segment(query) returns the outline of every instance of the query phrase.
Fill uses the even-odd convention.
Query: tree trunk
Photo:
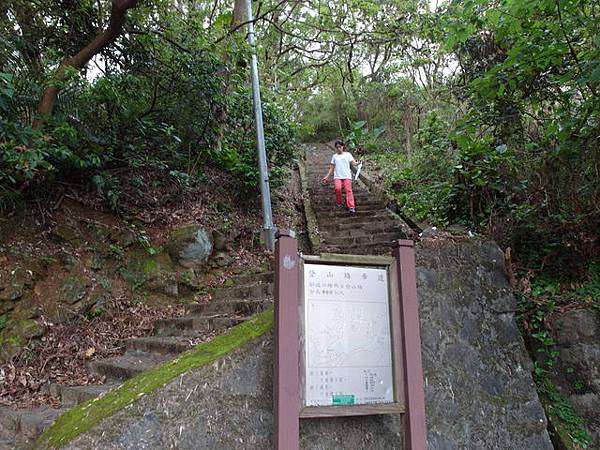
[[[227,111],[221,106],[213,108],[213,112],[216,122],[217,122],[216,139],[214,147],[217,151],[221,151],[224,138],[225,124],[227,116]],[[234,0],[233,15],[230,27],[231,33],[236,30],[240,30],[239,25],[245,21],[246,13],[245,0]],[[223,88],[225,96],[231,94],[232,88],[230,80],[231,76],[231,59],[227,53],[224,61],[226,68],[227,68],[223,78]],[[228,46],[229,37],[225,40],[224,45]]]
[[[232,30],[239,26],[239,25],[245,21],[245,12],[246,14],[245,0],[235,0],[234,5],[233,16],[231,26]]]
[[[105,31],[100,34],[74,56],[63,60],[53,76],[51,82],[46,87],[38,105],[38,116],[34,123],[34,128],[39,128],[43,123],[44,116],[51,115],[53,111],[56,98],[60,89],[60,83],[66,80],[67,68],[71,67],[78,70],[82,68],[98,53],[113,42],[121,33],[127,18],[127,11],[137,5],[138,0],[113,0],[109,24]]]

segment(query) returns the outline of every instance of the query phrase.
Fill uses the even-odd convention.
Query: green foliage
[[[577,415],[569,401],[548,378],[545,373],[536,371],[535,376],[537,386],[541,397],[546,406],[547,413],[557,428],[565,429],[562,439],[565,443],[564,433],[572,444],[574,448],[588,449],[591,440],[591,436],[584,426],[584,421],[581,417]]]
[[[416,139],[419,145],[418,151],[408,155],[402,153],[389,151],[369,156],[383,170],[388,192],[398,203],[402,207],[405,214],[414,220],[431,223],[435,225],[448,225],[453,209],[453,202],[456,190],[454,181],[455,177],[453,168],[456,164],[456,159],[453,155],[451,142],[448,136],[449,132],[449,125],[437,113],[433,112],[427,118],[423,127],[417,135]]]
[[[246,63],[249,50],[241,33],[214,45],[215,36],[222,35],[231,17],[231,11],[220,11],[210,29],[204,25],[216,11],[200,9],[184,13],[170,2],[142,4],[130,11],[127,34],[120,37],[113,47],[102,50],[102,71],[77,70],[67,67],[66,77],[59,83],[60,92],[52,115],[41,128],[34,126],[35,113],[43,88],[56,85],[51,76],[55,66],[65,56],[73,55],[91,41],[104,26],[102,15],[110,11],[102,2],[68,5],[60,9],[55,4],[33,5],[16,0],[8,5],[8,13],[0,17],[1,32],[22,28],[21,37],[13,33],[0,43],[0,209],[13,208],[21,193],[30,193],[58,181],[85,186],[97,193],[110,209],[118,210],[125,189],[121,185],[130,169],[165,171],[167,180],[187,188],[206,181],[203,168],[216,165],[228,169],[241,180],[243,192],[254,192],[257,187],[256,155],[251,100]],[[292,121],[272,98],[265,106],[266,143],[274,182],[280,181],[289,162],[295,136]]]
[[[366,121],[358,121],[354,122],[350,122],[350,131],[345,137],[345,142],[351,151],[355,151],[360,154],[365,151],[375,151],[377,148],[377,141],[385,129],[384,125],[376,128],[370,129],[369,128]]]
[[[222,148],[215,151],[211,151],[210,156],[215,162],[232,173],[241,183],[243,190],[246,194],[256,192],[259,186],[258,157],[250,89],[241,88],[229,97],[228,114],[227,122],[229,131],[226,136]],[[267,101],[263,103],[263,115],[265,138],[265,147],[268,159],[269,173],[271,184],[276,187],[282,183],[286,173],[285,168],[291,166],[295,157],[295,128],[293,124],[287,117],[285,111],[272,102]]]
[[[549,325],[560,307],[588,306],[600,307],[600,297],[596,295],[600,284],[600,270],[597,264],[591,264],[584,279],[576,283],[568,279],[559,279],[546,273],[541,274],[531,279],[531,292],[519,294],[519,322],[526,335],[531,341],[531,348],[535,351],[534,376],[539,393],[547,413],[563,442],[571,442],[574,448],[588,448],[591,439],[585,427],[584,420],[576,414],[567,397],[559,391],[551,380],[558,370],[557,361],[560,354],[551,333]],[[575,380],[572,387],[576,390],[584,389],[582,382]],[[574,372],[573,368],[565,368],[566,375],[572,377]]]
[[[112,210],[116,210],[121,196],[121,189],[119,180],[115,177],[107,173],[95,175],[92,179],[92,183],[100,196],[105,199],[108,205]]]

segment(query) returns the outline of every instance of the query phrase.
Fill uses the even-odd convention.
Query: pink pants
[[[352,188],[352,179],[334,179],[334,184],[336,196],[336,202],[339,206],[343,204],[342,193],[342,184],[346,193],[346,204],[348,208],[355,208],[355,206]]]

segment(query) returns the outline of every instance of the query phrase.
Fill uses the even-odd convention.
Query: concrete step
[[[89,370],[94,374],[104,376],[110,380],[126,380],[132,378],[141,373],[157,366],[170,358],[164,355],[160,355],[141,352],[130,352],[121,356],[94,361],[89,364]]]
[[[136,338],[128,339],[126,342],[126,347],[128,351],[135,352],[143,352],[164,355],[176,355],[185,351],[191,348],[191,340],[182,337],[172,336],[150,336],[148,337]]]
[[[264,298],[273,294],[273,283],[255,283],[255,284],[236,286],[228,288],[219,288],[214,291],[212,295],[213,300],[232,299]]]
[[[189,316],[181,318],[167,319],[158,320],[155,324],[154,333],[155,336],[196,336],[202,333],[219,330],[223,330],[241,322],[246,318],[234,316],[215,315],[213,316]]]
[[[187,308],[190,314],[213,314],[217,313],[224,314],[232,314],[236,316],[248,316],[259,313],[264,311],[273,305],[273,301],[271,297],[264,297],[266,298],[250,299],[240,299],[214,300],[206,303],[189,305]]]

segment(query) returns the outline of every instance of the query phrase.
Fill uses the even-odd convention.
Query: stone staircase
[[[386,200],[368,191],[360,181],[353,182],[353,190],[356,206],[356,213],[352,214],[344,208],[337,208],[335,204],[335,195],[332,182],[322,186],[321,179],[326,174],[334,149],[324,144],[306,146],[306,184],[318,225],[318,231],[321,243],[320,251],[331,253],[366,254],[389,254],[392,241],[409,236],[414,238],[414,232],[408,225],[386,208]]]
[[[106,382],[100,385],[72,386],[54,384],[47,387],[49,392],[61,399],[62,408],[58,409],[46,407],[24,410],[0,407],[0,449],[23,449],[64,412],[77,404],[100,396],[127,380],[168,360],[198,343],[224,331],[229,328],[272,306],[273,282],[273,272],[235,276],[228,284],[216,289],[209,303],[189,305],[187,316],[155,321],[153,336],[131,339],[126,342],[126,352],[120,356],[91,362],[88,367],[92,373],[105,377]],[[306,147],[306,184],[318,225],[320,252],[358,254],[389,254],[392,241],[414,235],[413,230],[404,222],[387,210],[385,200],[370,192],[359,182],[353,182],[357,213],[352,214],[345,209],[336,209],[334,191],[331,183],[325,186],[319,182],[329,168],[329,162],[334,150],[323,144]]]
[[[105,377],[105,383],[100,385],[72,386],[54,384],[47,386],[48,392],[60,398],[62,406],[58,409],[47,407],[17,410],[6,407],[0,407],[0,450],[11,449],[24,449],[63,413],[77,404],[100,396],[129,379],[170,359],[198,343],[224,331],[229,328],[272,306],[273,282],[273,272],[267,272],[234,276],[226,283],[228,287],[223,286],[214,290],[212,301],[202,304],[188,305],[188,315],[180,318],[156,320],[152,336],[130,339],[126,343],[126,352],[120,356],[94,361],[89,364],[89,370],[94,374]]]

